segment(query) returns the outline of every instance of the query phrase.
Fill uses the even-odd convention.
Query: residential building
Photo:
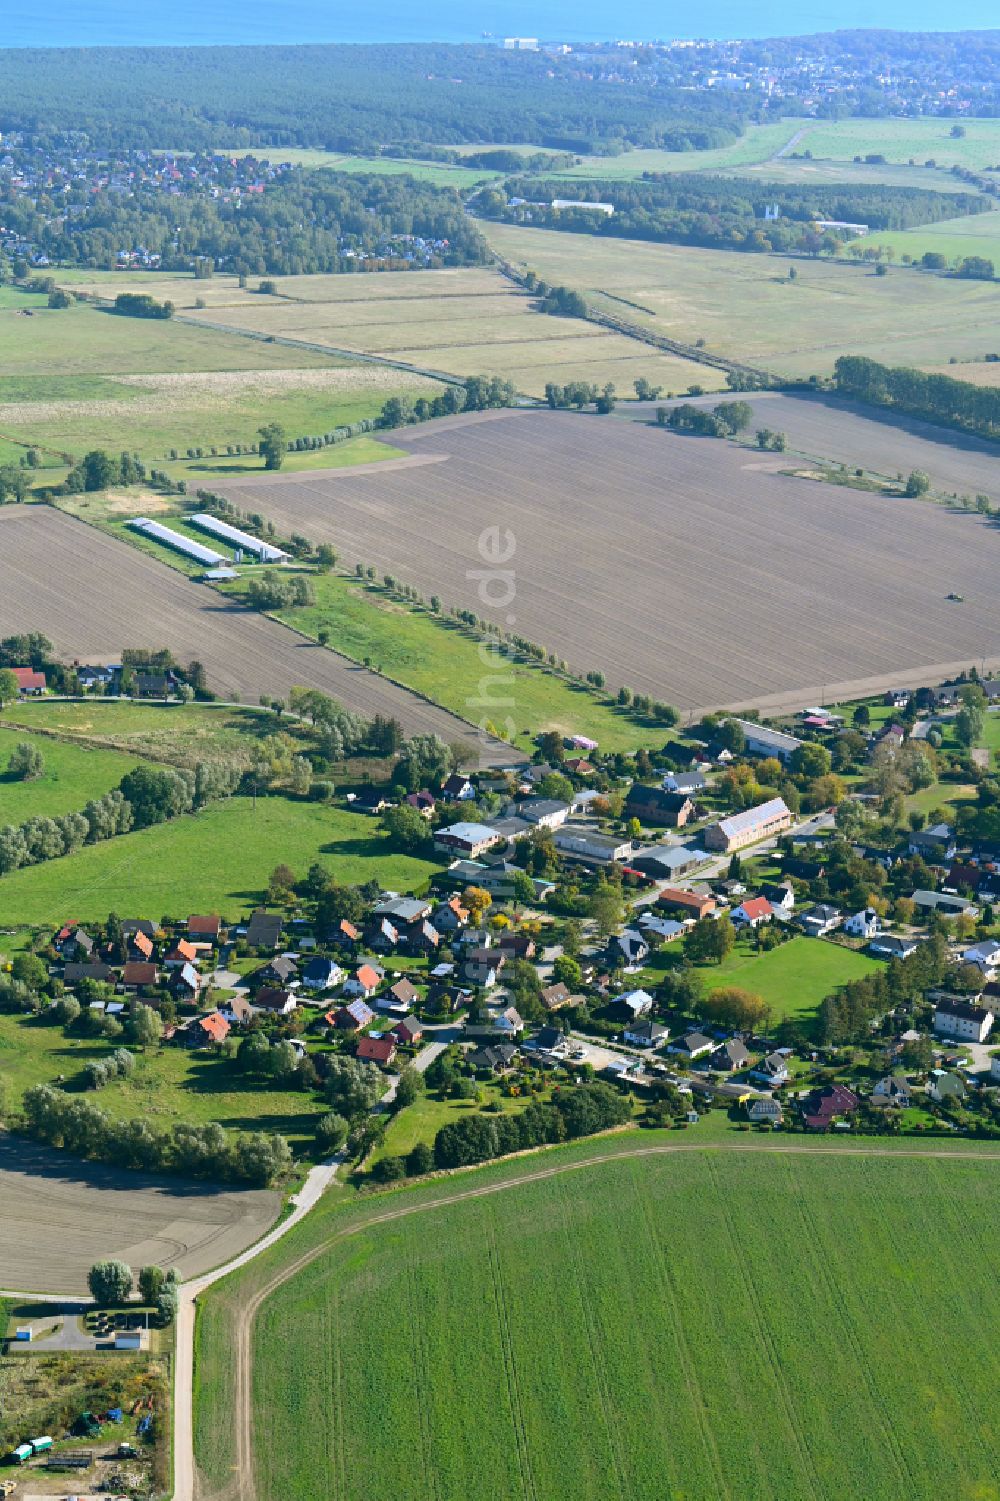
[[[711,894],[686,891],[678,888],[665,888],[658,897],[658,904],[668,909],[676,909],[682,911],[686,916],[697,919],[710,915],[716,910],[716,900]]]
[[[878,1081],[872,1091],[871,1105],[881,1108],[891,1108],[902,1109],[909,1108],[912,1102],[912,1092],[906,1077],[889,1075]]]
[[[669,1036],[669,1028],[649,1019],[631,1022],[625,1026],[623,1033],[623,1038],[625,1042],[638,1047],[647,1048],[654,1048],[666,1043]]]
[[[287,1015],[296,1009],[297,1003],[295,995],[289,989],[274,987],[264,987],[256,993],[250,1003],[255,1011],[265,1014],[278,1016]]]
[[[993,980],[1000,965],[1000,944],[991,939],[987,939],[965,950],[961,955],[961,963],[975,965],[987,980]]]
[[[880,933],[869,942],[869,952],[877,957],[904,959],[914,952],[919,945],[919,939],[909,936],[905,937]]]
[[[857,1095],[847,1087],[839,1084],[833,1084],[820,1089],[813,1090],[803,1103],[803,1119],[807,1129],[815,1131],[827,1131],[837,1120],[855,1113],[859,1103]]]
[[[435,836],[435,848],[443,852],[452,853],[470,859],[474,859],[503,842],[504,836],[492,827],[474,822],[459,822],[436,832]]]
[[[880,929],[881,921],[877,912],[871,908],[865,908],[849,916],[844,923],[844,932],[853,937],[859,937],[869,942],[876,937]]]
[[[360,966],[352,977],[344,984],[343,991],[344,996],[367,998],[377,990],[384,977],[383,972],[375,966],[369,963],[365,963]]]
[[[394,1060],[397,1045],[394,1039],[389,1037],[362,1036],[358,1041],[356,1055],[359,1060],[376,1063],[380,1066],[388,1066]]]
[[[280,915],[258,910],[252,914],[246,930],[246,941],[250,947],[275,949],[280,939],[282,928],[282,919]]]
[[[214,946],[219,940],[221,929],[221,918],[216,915],[190,915],[187,921],[186,927],[188,940],[193,943],[209,944]]]
[[[542,989],[541,998],[543,1005],[551,1012],[559,1009],[569,1003],[571,999],[571,995],[566,985],[562,983],[556,983]]]
[[[750,1061],[750,1054],[744,1043],[738,1037],[727,1040],[714,1050],[709,1061],[714,1069],[727,1072],[735,1072],[746,1068]]]
[[[788,1081],[790,1077],[786,1055],[779,1051],[774,1051],[766,1056],[749,1071],[749,1077],[770,1088],[779,1087]]]
[[[666,790],[634,783],[630,789],[624,807],[624,814],[628,819],[633,817],[645,824],[659,824],[671,827],[684,827],[695,815],[695,805],[691,798],[685,793]]]
[[[926,860],[940,864],[952,860],[958,847],[953,828],[945,823],[940,823],[929,828],[910,834],[908,842],[908,852],[913,855],[920,855]]]
[[[780,883],[763,883],[760,889],[760,894],[768,900],[772,908],[790,914],[795,908],[795,896],[793,888],[789,882]]]
[[[626,970],[634,970],[640,968],[650,952],[649,944],[643,933],[633,927],[612,938],[609,948],[612,963],[623,963]]]
[[[966,1090],[965,1082],[959,1074],[938,1069],[931,1071],[926,1088],[926,1093],[929,1098],[938,1104],[953,1103],[961,1103],[964,1098]]]
[[[957,997],[939,999],[936,1006],[933,1023],[934,1031],[938,1036],[977,1043],[985,1042],[993,1026],[995,1015],[989,1007]]]
[[[843,917],[838,909],[828,904],[818,904],[797,918],[798,924],[806,935],[818,938],[825,936],[843,923]]]
[[[19,696],[37,696],[45,692],[46,686],[46,680],[43,672],[27,667],[20,667],[11,669],[17,681]]]
[[[301,978],[303,988],[313,991],[320,992],[331,988],[341,983],[344,977],[344,972],[339,964],[327,957],[315,956],[303,968]]]
[[[448,801],[460,801],[475,799],[475,788],[469,779],[461,773],[455,772],[450,775],[442,785],[441,790],[441,797]]]
[[[221,1044],[229,1034],[231,1024],[217,1011],[210,1014],[193,1018],[178,1034],[187,1047],[201,1047]]]
[[[516,813],[531,826],[548,829],[553,831],[563,826],[570,816],[570,805],[557,799],[537,797],[527,799],[516,805]]]
[[[375,1018],[375,1012],[367,1005],[365,1001],[359,998],[347,1003],[333,1014],[333,1025],[342,1030],[357,1030],[370,1024]]]
[[[702,771],[695,770],[687,772],[668,772],[664,774],[662,784],[665,790],[677,793],[682,793],[693,799],[708,789],[708,780]]]
[[[654,1002],[652,996],[642,989],[638,989],[619,996],[616,1002],[628,1010],[633,1018],[645,1015],[652,1011]]]
[[[731,917],[735,926],[755,929],[773,919],[774,911],[769,901],[763,895],[743,900],[733,911]]]
[[[414,1046],[423,1037],[423,1026],[415,1016],[409,1014],[396,1023],[391,1032],[399,1044],[406,1046]]]
[[[703,1056],[711,1052],[715,1046],[711,1038],[696,1031],[692,1031],[685,1034],[675,1043],[670,1045],[669,1051],[685,1057],[690,1061]]]
[[[781,833],[790,827],[792,818],[783,798],[777,797],[760,805],[723,819],[708,828],[705,832],[704,840],[707,848],[725,853],[735,852]]]

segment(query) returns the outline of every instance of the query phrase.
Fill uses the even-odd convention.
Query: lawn
[[[701,338],[709,351],[757,364],[784,375],[830,374],[840,353],[860,354],[901,365],[945,365],[950,358],[973,360],[996,348],[996,291],[989,283],[957,280],[896,266],[881,278],[868,266],[824,260],[807,260],[617,239],[489,223],[482,226],[492,246],[517,266],[533,268],[546,282],[572,286],[590,295],[595,305],[648,329],[691,345]],[[798,273],[794,282],[787,278],[792,263]]]
[[[863,954],[820,939],[798,936],[767,953],[757,953],[750,942],[741,942],[720,966],[699,966],[699,973],[706,991],[731,984],[760,995],[769,1004],[775,1021],[792,1017],[798,1019],[811,1017],[819,1003],[828,995],[851,980],[862,978],[879,966],[879,962]]]
[[[225,1127],[243,1130],[275,1130],[286,1136],[298,1152],[312,1148],[312,1124],[325,1107],[315,1094],[281,1089],[240,1073],[234,1061],[203,1051],[192,1052],[180,1047],[167,1047],[136,1054],[136,1069],[128,1080],[115,1080],[96,1094],[88,1093],[86,1097],[115,1119],[144,1118],[150,1125],[166,1130],[178,1122],[201,1124],[216,1121]],[[9,1107],[16,1107],[25,1089],[64,1077],[71,1093],[82,1088],[82,1070],[88,1062],[108,1056],[119,1043],[67,1036],[61,1027],[46,1024],[33,1017],[0,1015],[0,1084]]]
[[[81,921],[103,919],[112,909],[122,915],[158,918],[201,910],[237,917],[260,899],[275,865],[286,862],[300,875],[317,859],[345,883],[376,879],[394,890],[409,890],[424,884],[435,867],[424,859],[392,852],[374,821],[364,815],[278,797],[253,799],[237,796],[200,813],[84,848],[75,854],[16,872],[0,880],[0,909],[7,924],[50,926],[71,916]]]
[[[314,639],[322,628],[330,631],[330,647],[360,662],[369,661],[388,676],[464,717],[479,718],[478,705],[487,689],[494,700],[503,695],[504,705],[493,712],[499,729],[509,719],[517,742],[528,750],[538,732],[551,727],[597,739],[604,750],[630,750],[662,741],[663,730],[635,722],[582,689],[531,665],[484,661],[478,642],[454,624],[389,599],[381,588],[333,574],[314,577],[317,605],[281,611],[278,617]],[[483,688],[486,675],[492,680]]]
[[[449,1205],[441,1197],[532,1173],[529,1160],[376,1200],[368,1216],[411,1211],[389,1223],[364,1225],[363,1212],[324,1204],[275,1251],[208,1294],[198,1333],[196,1433],[199,1466],[216,1488],[231,1474],[234,1430],[232,1316],[264,1278],[312,1246],[318,1255],[268,1298],[258,1315],[253,1342],[253,1439],[259,1501],[367,1498],[590,1498],[786,1501],[935,1501],[944,1493],[997,1501],[1000,1443],[991,1397],[1000,1368],[993,1308],[1000,1226],[994,1162],[912,1160],[756,1151],[714,1150],[602,1163]],[[628,1147],[629,1137],[536,1158],[539,1170]],[[289,1446],[293,1428],[316,1441]],[[650,1133],[635,1146],[678,1139]]]
[[[68,744],[43,736],[26,734],[22,731],[0,728],[0,826],[19,823],[31,817],[49,817],[79,810],[91,799],[100,797],[118,784],[123,776],[137,764],[135,758],[112,751]],[[42,775],[27,781],[11,779],[6,769],[12,752],[21,743],[29,743],[40,751],[45,762]]]
[[[419,1142],[432,1146],[437,1132],[444,1126],[482,1107],[474,1102],[450,1099],[440,1100],[435,1093],[423,1093],[415,1102],[392,1117],[382,1143],[372,1156],[372,1162],[386,1156],[405,1156]],[[513,1098],[502,1095],[499,1087],[483,1085],[489,1103],[498,1103],[504,1112],[516,1112],[525,1108],[531,1101],[531,1096]]]

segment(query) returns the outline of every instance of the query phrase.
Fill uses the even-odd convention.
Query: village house
[[[873,1090],[870,1102],[874,1107],[904,1109],[909,1108],[912,1102],[912,1092],[905,1077],[889,1075],[878,1081]]]
[[[654,1004],[652,996],[642,989],[638,989],[622,995],[617,998],[617,1003],[625,1008],[630,1014],[633,1019],[651,1012]]]
[[[467,1061],[474,1069],[495,1074],[507,1073],[517,1059],[518,1049],[515,1045],[506,1043],[480,1045],[467,1053]]]
[[[504,836],[493,828],[483,824],[472,822],[458,822],[436,832],[434,843],[438,851],[462,856],[473,860],[503,842]]]
[[[415,1016],[407,1015],[396,1023],[391,1030],[391,1034],[401,1046],[415,1046],[423,1036],[423,1026]]]
[[[807,936],[818,938],[825,936],[843,923],[842,913],[835,907],[821,902],[797,918],[798,925]]]
[[[253,1008],[245,996],[235,995],[221,1002],[217,1010],[231,1026],[247,1027],[253,1019],[254,1013]]]
[[[561,800],[538,797],[525,800],[516,805],[515,812],[531,826],[547,829],[553,831],[563,826],[570,816],[570,806]]]
[[[282,926],[282,917],[278,914],[274,914],[258,909],[252,913],[245,935],[247,944],[253,948],[276,949],[281,936]]]
[[[214,946],[218,943],[221,931],[221,918],[216,915],[192,915],[187,918],[186,928],[188,941],[192,943]]]
[[[669,1028],[648,1018],[628,1023],[623,1031],[623,1040],[633,1046],[645,1048],[655,1048],[665,1043],[669,1036]]]
[[[193,1018],[176,1035],[178,1040],[182,1041],[185,1046],[195,1048],[218,1045],[224,1042],[230,1031],[230,1023],[217,1011],[210,1014]]]
[[[404,976],[389,988],[388,994],[396,1002],[404,1006],[409,1010],[420,1001],[420,994],[416,987]]]
[[[332,1025],[341,1030],[358,1030],[370,1024],[375,1018],[375,1013],[362,999],[357,999],[326,1015],[328,1020],[332,1015]]]
[[[609,946],[609,962],[613,965],[622,964],[627,971],[633,971],[640,968],[650,953],[649,943],[639,929],[629,928],[611,939]]]
[[[783,1121],[783,1113],[780,1103],[775,1099],[766,1096],[750,1098],[746,1104],[746,1112],[748,1120],[753,1124],[767,1124],[773,1126],[780,1126]]]
[[[750,1054],[745,1045],[739,1038],[732,1038],[725,1041],[713,1052],[709,1061],[714,1069],[727,1072],[735,1072],[746,1068],[750,1061]]]
[[[803,1120],[807,1129],[813,1131],[828,1131],[837,1120],[855,1113],[859,1103],[857,1095],[850,1089],[840,1084],[833,1084],[812,1091],[803,1103]]]
[[[926,1088],[926,1096],[937,1104],[961,1104],[964,1099],[966,1091],[965,1081],[956,1073],[936,1069],[931,1071]]]
[[[774,913],[770,903],[763,895],[743,900],[731,913],[731,918],[734,926],[755,929],[773,919]]]
[[[844,932],[853,937],[859,937],[869,942],[874,939],[880,930],[881,921],[877,912],[871,908],[865,908],[847,918],[844,923]]]
[[[436,806],[436,801],[432,793],[427,790],[422,790],[407,795],[404,800],[406,804],[420,813],[422,817],[429,820],[433,817]]]
[[[442,799],[449,801],[462,801],[475,799],[475,788],[469,779],[462,773],[454,772],[443,782],[440,792]]]
[[[789,828],[792,822],[791,815],[783,799],[777,797],[755,807],[725,818],[708,827],[704,836],[706,847],[711,850],[732,853],[777,835]]]
[[[46,680],[43,672],[27,667],[20,667],[11,669],[18,685],[19,695],[23,697],[37,696],[45,692],[46,686]]]
[[[197,1001],[201,991],[202,979],[196,968],[192,964],[186,963],[180,967],[170,972],[169,981],[169,987],[172,994],[181,1001],[187,1003],[193,1003]]]
[[[929,828],[910,834],[908,840],[908,852],[912,855],[918,855],[932,863],[942,864],[954,857],[957,847],[954,831],[951,826],[945,823],[940,823]]]
[[[869,952],[873,955],[886,958],[906,958],[915,951],[919,945],[919,939],[912,937],[907,937],[878,933],[874,939],[869,943]]]
[[[717,904],[714,897],[707,893],[699,893],[687,891],[677,888],[666,888],[659,893],[658,904],[668,909],[678,909],[691,918],[699,919],[714,913]]]
[[[632,840],[595,832],[585,825],[569,823],[555,831],[553,842],[558,852],[566,858],[596,865],[628,862],[632,852]]]
[[[542,1004],[551,1012],[559,1009],[570,1002],[571,996],[567,986],[563,983],[559,982],[543,988],[540,994]]]
[[[686,794],[634,783],[630,789],[624,805],[624,817],[636,818],[643,824],[663,825],[669,827],[684,827],[695,815],[695,806],[691,798]]]
[[[85,979],[105,983],[113,978],[113,971],[110,965],[100,960],[86,960],[84,961],[74,961],[66,964],[63,971],[63,982],[68,987],[72,987]]]
[[[749,1071],[749,1077],[767,1087],[772,1088],[778,1087],[786,1083],[790,1077],[786,1055],[778,1050],[767,1055]]]
[[[773,910],[790,914],[795,910],[795,895],[791,883],[786,881],[779,883],[763,883],[760,888],[760,894],[767,899]]]
[[[992,939],[987,939],[965,950],[961,955],[961,963],[968,965],[973,965],[979,969],[986,980],[992,981],[996,976],[997,971],[1000,966],[1000,944]]]
[[[339,964],[329,957],[314,956],[305,965],[301,974],[302,987],[317,993],[334,987],[343,981],[344,972]]]
[[[396,1053],[396,1043],[394,1039],[388,1036],[381,1037],[369,1036],[363,1036],[358,1040],[356,1056],[360,1061],[375,1063],[380,1066],[385,1067],[392,1063]]]
[[[711,1038],[696,1031],[690,1031],[682,1036],[676,1043],[670,1045],[668,1051],[682,1056],[691,1061],[704,1056],[713,1050],[714,1044]]]
[[[677,793],[682,793],[688,797],[694,799],[700,794],[708,790],[708,780],[702,771],[697,770],[686,772],[666,772],[663,776],[662,784],[665,791]]]
[[[167,970],[181,968],[186,964],[195,964],[198,959],[198,949],[194,944],[184,939],[178,939],[163,958],[163,965]]]
[[[295,995],[287,989],[276,987],[264,987],[257,992],[250,1003],[255,1012],[266,1015],[279,1016],[287,1015],[296,1009],[297,1003]]]
[[[156,963],[145,961],[128,961],[124,966],[122,972],[122,985],[125,990],[137,994],[144,994],[157,986],[159,977]]]

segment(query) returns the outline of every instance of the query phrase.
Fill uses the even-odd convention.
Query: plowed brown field
[[[346,560],[363,562],[512,627],[580,669],[603,669],[612,685],[625,684],[688,709],[838,696],[984,661],[1000,651],[997,575],[1000,533],[987,522],[940,506],[839,488],[780,474],[792,458],[589,415],[534,411],[452,419],[393,435],[393,441],[434,462],[351,473],[317,473],[231,482],[221,486],[241,508],[262,511],[287,532],[333,541]],[[480,537],[492,526],[511,533],[516,550],[507,563],[516,595],[491,605],[482,595]],[[898,431],[855,417],[875,451],[880,433],[897,446]],[[965,595],[964,604],[946,599],[952,590]]]

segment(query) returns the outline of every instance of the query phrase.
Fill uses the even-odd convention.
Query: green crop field
[[[492,684],[491,693],[511,702],[496,711],[499,721],[511,718],[518,743],[529,749],[539,731],[550,727],[595,738],[606,750],[632,750],[650,743],[663,732],[633,719],[581,689],[534,666],[500,660],[493,666],[484,663],[478,642],[452,623],[388,598],[384,590],[343,576],[327,575],[312,578],[317,597],[316,605],[280,611],[277,617],[315,639],[322,628],[330,631],[330,647],[360,662],[368,661],[391,678],[467,718],[470,704],[482,697],[484,672],[499,674],[499,684]],[[245,580],[224,589],[226,593],[243,591]]]
[[[796,261],[797,280],[788,280],[788,258],[658,244],[492,224],[483,226],[492,245],[513,263],[532,268],[549,283],[568,285],[590,294],[595,304],[635,324],[692,345],[701,338],[709,351],[762,365],[783,375],[829,374],[840,353],[863,354],[895,364],[944,365],[950,357],[973,360],[996,347],[1000,336],[995,288],[987,283],[950,279],[900,267],[879,278],[870,267],[824,260]]]
[[[81,809],[90,799],[101,796],[119,783],[121,779],[136,763],[135,758],[112,751],[68,744],[49,738],[0,727],[0,826],[38,816],[50,817]],[[29,743],[40,751],[44,759],[43,775],[26,781],[11,778],[6,770],[12,751],[20,743]]]
[[[819,1003],[828,995],[851,980],[859,979],[879,967],[879,962],[861,953],[830,942],[799,936],[766,953],[757,953],[750,943],[741,943],[720,966],[700,966],[698,972],[706,991],[728,985],[735,985],[762,996],[771,1008],[776,1021],[791,1017],[799,1019],[811,1017]]]
[[[1000,210],[987,213],[940,221],[932,225],[892,232],[874,231],[863,240],[865,245],[892,247],[897,260],[917,260],[926,252],[941,253],[952,267],[965,257],[980,256],[991,260],[1000,269]]]
[[[855,156],[882,155],[891,163],[935,164],[939,167],[960,166],[973,169],[982,169],[1000,164],[1000,119],[966,117],[959,123],[964,135],[953,138],[951,131],[957,122],[946,117],[925,117],[900,119],[885,118],[803,122],[800,127],[802,133],[793,150],[800,153],[810,151],[814,158],[852,161]]]
[[[892,1154],[847,1157],[839,1144],[747,1143],[747,1150],[689,1150],[557,1172],[585,1158],[677,1142],[658,1134],[613,1138],[377,1199],[364,1210],[323,1205],[279,1247],[208,1294],[198,1330],[196,1436],[199,1465],[214,1494],[230,1478],[235,1432],[233,1334],[248,1297],[311,1247],[317,1256],[263,1302],[253,1336],[253,1443],[259,1501],[393,1497],[395,1501],[476,1501],[480,1497],[656,1501],[837,1501],[846,1494],[872,1501],[935,1501],[943,1494],[997,1501],[1000,1439],[991,1396],[1000,1361],[991,1309],[1000,1264],[996,1161],[912,1160]],[[441,1198],[514,1181],[507,1190],[448,1204]]]
[[[105,918],[109,911],[154,918],[203,910],[236,917],[260,900],[274,866],[284,862],[302,875],[315,859],[328,866],[341,881],[352,883],[375,879],[397,891],[422,885],[435,867],[425,860],[392,852],[374,821],[363,815],[278,797],[258,798],[235,797],[196,814],[82,849],[76,853],[10,874],[0,879],[0,910],[9,925],[52,925],[72,917],[85,922]]]

